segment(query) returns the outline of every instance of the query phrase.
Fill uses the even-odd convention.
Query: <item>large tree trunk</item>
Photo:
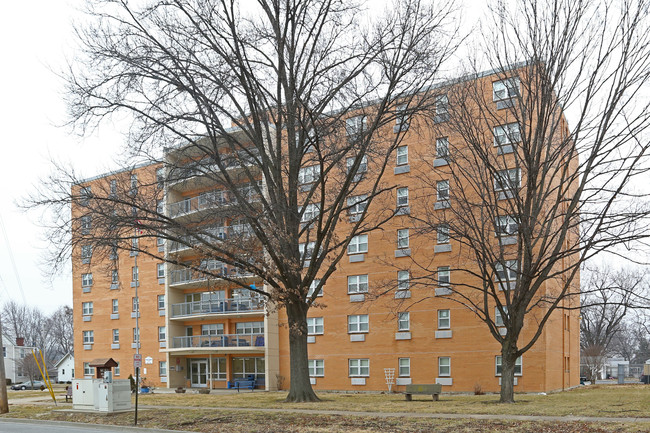
[[[515,345],[508,340],[505,340],[502,346],[501,384],[500,397],[500,403],[514,403],[514,382],[515,366],[517,357],[516,354],[517,350]]]
[[[290,390],[285,402],[311,402],[319,400],[312,388],[309,377],[308,362],[307,335],[307,321],[306,317],[307,309],[306,305],[296,304],[286,304],[289,328],[290,370]]]

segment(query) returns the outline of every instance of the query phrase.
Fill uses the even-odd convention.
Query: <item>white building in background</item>
[[[57,374],[57,382],[67,382],[71,381],[74,377],[74,356],[69,352],[58,361],[54,366],[56,370]]]
[[[29,380],[29,377],[22,372],[22,360],[28,356],[32,356],[33,347],[28,347],[24,346],[24,338],[17,338],[15,342],[3,334],[2,339],[2,352],[5,368],[6,378],[10,380],[12,384],[15,383],[20,383]]]

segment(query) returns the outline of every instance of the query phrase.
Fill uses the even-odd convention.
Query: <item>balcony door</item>
[[[190,360],[190,367],[191,387],[207,387],[208,373],[208,361],[205,359]]]

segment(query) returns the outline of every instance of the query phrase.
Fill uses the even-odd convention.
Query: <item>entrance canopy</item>
[[[118,366],[117,362],[111,358],[99,358],[91,361],[89,364],[90,367],[96,367],[96,378],[103,378],[104,371],[111,371],[112,368]]]

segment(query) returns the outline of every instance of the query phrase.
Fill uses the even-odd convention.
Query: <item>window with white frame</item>
[[[367,172],[368,168],[367,157],[367,155],[364,155],[361,160],[357,169],[355,173],[356,175],[360,175]],[[346,160],[346,165],[347,173],[351,172],[353,168],[357,158],[355,157],[348,157]]]
[[[369,359],[349,359],[349,377],[369,377]]]
[[[158,329],[158,340],[161,341],[165,341],[166,339],[166,326],[159,326]]]
[[[157,237],[157,242],[156,240],[157,247],[164,247],[165,243],[165,239],[161,237]]]
[[[113,269],[112,271],[111,269],[111,283],[114,284],[118,284],[119,282],[119,274],[117,269]]]
[[[400,127],[401,128],[407,128],[408,126],[408,116],[407,107],[406,103],[401,105],[396,106],[396,126]]]
[[[300,168],[298,176],[298,180],[299,184],[310,184],[315,182],[319,179],[320,169],[318,165],[309,166]]]
[[[502,356],[499,355],[495,357],[495,375],[497,376],[501,376],[502,374]],[[514,371],[515,376],[521,376],[523,371],[522,366],[522,358],[521,356],[516,359]]]
[[[449,102],[448,97],[445,93],[444,95],[440,95],[436,96],[435,103],[436,115],[441,116],[447,115],[448,114]]]
[[[158,188],[163,188],[165,179],[165,176],[164,167],[163,167],[156,169],[156,180]]]
[[[112,313],[114,313],[114,314],[119,312],[118,299],[112,299]]]
[[[441,286],[449,286],[450,284],[450,267],[446,266],[442,266],[444,267],[438,267],[437,269],[437,273],[438,285]]]
[[[90,186],[86,187],[81,188],[80,193],[80,204],[83,206],[88,206],[89,202],[89,201],[92,197],[92,190]]]
[[[494,322],[497,327],[501,327],[505,326],[504,316],[501,313],[501,311],[498,306],[496,307],[495,308],[495,318]],[[502,306],[502,308],[506,316],[505,318],[507,318],[507,306]]]
[[[82,287],[87,287],[92,286],[93,282],[93,274],[91,273],[84,273],[86,274],[82,274]]]
[[[398,229],[397,234],[397,248],[401,248],[400,249],[409,247],[409,229]]]
[[[300,255],[303,260],[310,260],[313,254],[315,247],[315,241],[314,243],[313,241],[306,244],[304,243],[300,243],[299,246],[299,251]]]
[[[130,194],[133,195],[137,194],[138,186],[138,179],[136,174],[132,174],[130,178]]]
[[[132,297],[132,311],[135,312],[139,311],[139,298],[137,297]]]
[[[494,146],[502,146],[517,143],[521,141],[520,125],[516,122],[506,124],[493,127],[494,142]]]
[[[213,380],[227,380],[226,367],[227,362],[225,357],[212,358],[212,376]]]
[[[357,214],[361,214],[365,210],[367,203],[367,194],[362,195],[347,197],[348,213],[352,215]]]
[[[112,343],[117,344],[119,343],[119,329],[112,329]]]
[[[508,99],[515,97],[519,94],[520,82],[519,78],[514,77],[494,82],[493,83],[493,101],[498,101]]]
[[[133,328],[133,341],[134,343],[138,343],[139,341],[139,328]]]
[[[320,283],[320,279],[313,279],[311,283],[308,291],[307,296],[309,299],[313,295],[315,290],[316,290]],[[319,296],[323,296],[323,287],[321,287],[318,292],[316,296],[321,297]]]
[[[81,217],[81,227],[82,233],[86,234],[90,232],[92,224],[92,219],[91,215],[85,215]]]
[[[302,223],[306,223],[311,222],[317,219],[319,215],[320,211],[319,205],[317,204],[311,203],[307,205],[306,205],[303,212],[301,220]]]
[[[501,263],[497,262],[495,265],[496,276],[498,281],[515,281],[517,278],[518,264],[518,260],[505,260],[505,266]]]
[[[159,361],[159,376],[167,376],[167,362],[165,361]]]
[[[362,275],[356,275],[348,276],[348,294],[367,293],[368,291],[368,274]]]
[[[397,289],[400,290],[405,290],[409,289],[410,285],[410,272],[407,270],[400,270],[397,274]]]
[[[132,280],[133,282],[137,282],[139,279],[139,270],[137,266],[133,266],[132,269]]]
[[[120,362],[117,362],[117,364],[114,368],[114,376],[120,376]]]
[[[324,334],[324,317],[313,317],[311,318],[307,318],[307,323],[308,335],[320,335]]]
[[[83,302],[82,305],[82,315],[86,316],[94,314],[93,313],[93,302]]]
[[[510,216],[500,216],[496,218],[495,227],[496,225],[496,236],[508,236],[516,234],[518,231],[518,222],[514,217]]]
[[[309,374],[310,377],[323,377],[324,375],[324,360],[322,359],[310,359],[312,360],[308,360],[308,364]]]
[[[396,150],[396,165],[400,166],[408,164],[408,148],[407,144],[402,146],[398,146]]]
[[[348,315],[348,333],[365,333],[369,331],[369,326],[368,315]]]
[[[440,159],[446,159],[449,155],[449,142],[448,137],[441,137],[436,139],[436,157]]]
[[[157,278],[160,279],[164,279],[165,277],[165,267],[164,263],[158,263],[157,266]]]
[[[94,331],[90,330],[88,331],[83,331],[83,344],[93,344],[94,342]]]
[[[449,233],[450,229],[448,224],[439,224],[436,229],[437,235],[437,243],[440,244],[445,244],[449,243],[450,238]]]
[[[165,296],[164,294],[162,295],[158,295],[157,297],[157,301],[158,309],[160,310],[164,310],[165,308]]]
[[[207,336],[212,335],[223,335],[224,333],[224,325],[223,323],[220,323],[216,324],[202,324],[201,327],[201,335]]]
[[[500,170],[495,173],[494,184],[495,191],[506,191],[516,189],[520,187],[521,182],[520,169],[516,168],[514,169]]]
[[[440,357],[438,358],[439,364],[439,373],[438,373],[440,377],[446,376],[450,376],[450,357]]]
[[[92,256],[92,245],[82,245],[81,248],[81,256],[82,260],[90,260]]]
[[[410,377],[410,358],[399,358],[398,361],[398,375],[401,377]]]
[[[348,248],[348,254],[367,253],[368,251],[368,237],[367,233],[362,235],[358,235],[353,237],[350,241]]]
[[[264,334],[264,322],[260,321],[254,322],[242,322],[236,323],[236,334]]]
[[[348,136],[355,136],[363,132],[366,124],[366,117],[362,115],[346,119],[346,132]]]
[[[437,181],[436,183],[437,201],[442,202],[440,201],[445,201],[449,199],[449,181],[447,180],[443,180],[441,181]]]
[[[396,193],[397,199],[397,206],[398,208],[403,207],[405,207],[409,205],[409,194],[408,187],[401,187],[403,188],[398,188]]]
[[[410,329],[410,313],[408,312],[400,312],[397,317],[398,321],[398,331],[409,331]]]
[[[94,373],[94,367],[90,367],[90,363],[88,362],[84,362],[83,365],[84,375],[87,376],[92,376]]]
[[[114,179],[110,181],[110,196],[113,197],[117,194],[117,180]]]
[[[450,310],[448,309],[440,309],[442,310],[438,310],[438,329],[450,329]]]

